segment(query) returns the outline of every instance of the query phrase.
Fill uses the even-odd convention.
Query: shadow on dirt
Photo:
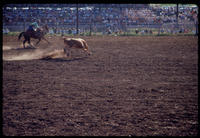
[[[26,47],[24,48],[16,48],[6,50],[8,51],[14,51],[12,50],[16,51],[20,51],[33,50],[38,49],[34,47]]]
[[[76,61],[83,60],[89,57],[77,57],[72,59],[58,58],[53,59],[51,58],[44,58],[39,60],[42,60],[46,61],[59,62],[69,62]]]
[[[3,51],[19,51],[32,50],[37,49],[34,47],[24,47],[26,48],[19,47],[15,48],[11,47],[7,47],[3,48]]]
[[[21,49],[36,49],[36,47],[30,46],[23,48],[18,48]]]

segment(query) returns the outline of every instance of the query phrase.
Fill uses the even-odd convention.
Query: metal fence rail
[[[157,34],[175,34],[179,33],[188,34],[197,34],[198,32],[198,25],[197,25],[193,23],[180,23],[177,25],[176,23],[160,24],[142,24],[130,25],[126,25],[116,26],[110,27],[110,31],[107,27],[107,26],[100,23],[96,23],[95,25],[93,24],[85,24],[79,25],[79,34],[89,34],[87,35],[97,34],[102,35],[111,33],[112,34],[128,34],[126,33],[134,34],[147,34],[152,35],[156,33]],[[53,25],[49,25],[50,29],[50,34],[61,34],[65,35],[70,34],[76,34],[76,26],[74,25],[65,24],[61,25],[55,25],[51,24]],[[12,32],[20,32],[25,31],[28,27],[28,25],[24,26],[23,24],[15,26],[13,25],[4,25],[3,28],[3,33]],[[149,32],[152,31],[152,33],[147,33],[146,30]]]
[[[79,9],[76,4],[68,5],[63,5],[57,10],[59,4],[54,4],[52,10],[42,10],[37,8],[33,5],[26,4],[22,5],[11,4],[10,7],[18,7],[18,10],[14,9],[9,9],[3,8],[3,33],[12,32],[21,32],[26,30],[31,22],[32,19],[35,18],[40,21],[39,25],[47,24],[50,29],[50,34],[90,34],[88,35],[97,34],[148,34],[150,35],[155,33],[160,34],[164,33],[169,34],[183,33],[198,34],[198,18],[191,15],[180,15],[180,18],[175,13],[177,8],[168,9],[168,13],[164,8],[162,15],[160,11],[155,9],[147,4],[146,5],[140,4],[132,4],[128,5],[124,4],[118,5],[120,7],[112,8],[112,3],[110,6],[104,7],[105,5],[92,4],[89,6],[94,6],[93,9],[87,10],[87,6],[85,11],[80,8],[86,5],[79,5]],[[28,7],[29,9],[23,10],[22,11],[22,7]],[[70,8],[71,5],[74,8]],[[17,18],[14,18],[16,14]],[[9,18],[13,16],[13,18]],[[24,16],[20,15],[23,14]],[[153,33],[146,33],[151,32]]]

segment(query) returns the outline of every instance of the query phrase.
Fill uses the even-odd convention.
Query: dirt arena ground
[[[3,85],[2,90],[3,100],[2,105],[3,135],[10,136],[24,136],[28,135],[33,136],[69,136],[73,135],[80,136],[196,136],[198,133],[198,37],[192,36],[158,36],[132,37],[104,36],[80,37],[87,41],[92,55],[87,57],[84,52],[73,50],[72,58],[40,59],[42,55],[62,48],[63,44],[61,37],[47,37],[52,45],[47,45],[45,41],[41,42],[36,49],[30,48],[22,49],[22,39],[19,43],[16,36],[3,36]],[[37,41],[32,41],[33,45]]]

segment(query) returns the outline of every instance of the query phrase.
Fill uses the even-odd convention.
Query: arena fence
[[[168,23],[154,22],[152,17],[137,17],[137,20],[135,20],[135,16],[132,16],[138,12],[141,13],[141,6],[144,10],[144,5],[140,5],[139,4],[139,9],[133,7],[138,5],[124,5],[126,6],[130,6],[129,8],[123,7],[123,3],[120,8],[115,8],[113,13],[121,11],[120,13],[123,13],[124,17],[120,17],[120,19],[114,18],[115,21],[112,24],[112,21],[106,22],[98,21],[95,15],[95,11],[101,11],[99,5],[91,11],[92,15],[88,17],[84,15],[88,19],[84,21],[80,19],[74,19],[83,15],[75,16],[78,15],[78,11],[76,11],[76,7],[74,7],[74,11],[75,15],[73,17],[69,16],[65,19],[67,20],[68,18],[72,20],[72,23],[62,23],[58,21],[54,22],[45,22],[49,25],[50,30],[49,34],[56,35],[58,34],[63,35],[77,35],[75,34],[84,35],[166,35],[187,34],[191,34],[198,35],[198,19],[195,21],[191,21],[193,20],[187,22],[179,20],[178,24],[176,21]],[[16,32],[21,32],[26,30],[30,23],[24,16],[24,22],[15,21],[16,23],[11,22],[12,24],[7,23],[3,22],[3,33]],[[121,21],[121,19],[126,20],[127,17],[133,18],[133,22]],[[150,12],[152,9],[146,5],[144,12]],[[59,14],[59,19],[60,17],[64,20],[66,16],[64,15],[60,16]],[[160,12],[155,14],[159,19],[162,15],[159,16]],[[29,11],[38,10],[36,9],[32,9]],[[173,20],[178,20],[173,17]],[[41,18],[45,18],[42,15]],[[151,23],[147,21],[151,20]],[[146,23],[140,23],[144,21]],[[50,11],[53,13],[55,12]],[[30,14],[29,12],[26,13]],[[31,7],[31,5],[28,6]],[[177,15],[172,15],[173,16]]]
[[[170,23],[166,24],[142,24],[130,25],[126,25],[118,27],[111,27],[108,29],[106,25],[100,24],[91,24],[79,25],[79,35],[167,35],[186,34],[190,34],[197,35],[198,33],[198,25],[193,23],[181,23],[177,25],[176,23]],[[63,24],[65,25],[53,26],[55,25],[49,25],[50,29],[49,34],[56,35],[76,35],[77,33],[76,26],[74,25],[67,25]],[[20,32],[25,31],[28,27],[28,25],[20,25],[16,26],[12,25],[4,25],[3,28],[3,33],[16,32]]]

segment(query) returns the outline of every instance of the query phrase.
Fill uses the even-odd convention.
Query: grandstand
[[[106,34],[109,29],[111,33],[115,32],[116,33],[122,32],[126,33],[135,32],[135,30],[139,30],[140,34],[144,34],[144,32],[156,31],[158,33],[168,33],[175,34],[179,32],[184,33],[197,33],[197,29],[198,23],[197,15],[198,13],[197,6],[190,6],[180,5],[179,8],[180,13],[179,14],[178,21],[177,23],[176,10],[177,12],[176,6],[162,6],[147,4],[8,4],[3,7],[3,26],[4,30],[8,30],[12,32],[18,32],[26,30],[28,26],[33,20],[37,19],[40,25],[47,24],[51,29],[50,33],[67,34],[71,32],[74,34],[79,33],[84,34],[89,32],[95,34],[99,33]]]

